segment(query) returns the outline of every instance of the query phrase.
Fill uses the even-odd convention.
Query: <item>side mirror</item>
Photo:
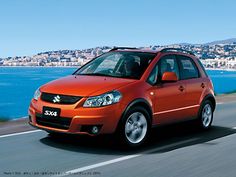
[[[178,81],[178,80],[177,76],[175,72],[164,72],[162,76],[162,77],[161,81],[164,82],[174,82]]]

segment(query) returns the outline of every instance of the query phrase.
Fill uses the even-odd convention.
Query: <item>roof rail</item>
[[[111,51],[115,51],[121,49],[121,50],[124,49],[137,49],[139,48],[131,47],[115,47],[110,50]]]
[[[179,48],[163,48],[165,49],[161,49],[160,52],[180,52],[188,54],[195,56],[193,52]]]

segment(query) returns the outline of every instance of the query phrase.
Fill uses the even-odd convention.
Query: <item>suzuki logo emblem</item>
[[[58,95],[54,97],[53,102],[55,103],[59,103],[61,98],[60,97],[59,95]]]

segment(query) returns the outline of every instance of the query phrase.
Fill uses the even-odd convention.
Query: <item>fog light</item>
[[[91,131],[92,131],[93,134],[97,134],[99,130],[100,129],[96,126],[93,126]]]
[[[99,133],[101,129],[102,125],[82,125],[81,129],[79,130],[82,132],[84,132],[95,135],[99,134]]]

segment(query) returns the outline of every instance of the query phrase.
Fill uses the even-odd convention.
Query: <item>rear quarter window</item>
[[[208,75],[205,69],[205,68],[200,60],[198,59],[197,61],[204,73],[207,78],[208,76]]]

